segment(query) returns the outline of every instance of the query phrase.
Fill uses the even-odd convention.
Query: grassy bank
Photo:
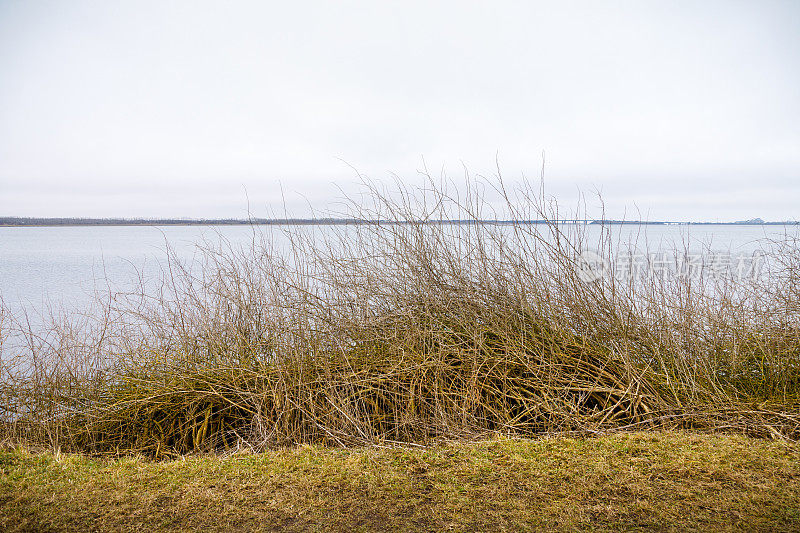
[[[652,432],[577,439],[551,438],[530,441],[507,439],[433,446],[425,449],[327,448],[310,446],[231,457],[201,456],[158,462],[133,457],[94,460],[85,456],[8,450],[0,453],[0,528],[7,531],[42,530],[100,531],[201,529],[206,530],[461,530],[614,529],[794,531],[800,526],[800,456],[796,445],[737,436],[705,435],[677,432]]]

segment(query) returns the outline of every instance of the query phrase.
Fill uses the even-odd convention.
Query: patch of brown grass
[[[308,530],[455,530],[459,531],[613,529],[792,531],[800,527],[800,455],[795,445],[728,435],[706,435],[678,432],[649,432],[590,438],[548,438],[533,440],[498,438],[476,443],[452,443],[423,448],[383,448],[334,449],[311,446],[234,456],[195,456],[160,462],[140,458],[100,459],[74,455],[5,450],[0,456],[0,528],[9,531],[42,530],[77,531],[184,530],[188,528],[216,531],[245,530],[303,531]]]

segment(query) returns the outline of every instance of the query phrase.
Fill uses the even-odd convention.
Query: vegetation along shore
[[[262,528],[332,528],[334,518],[358,530],[405,524],[418,528],[571,527],[597,525],[795,529],[799,527],[797,442],[800,434],[800,251],[794,236],[764,244],[772,257],[768,278],[707,278],[583,276],[582,252],[589,248],[612,264],[619,247],[606,231],[593,243],[582,225],[562,226],[565,216],[533,186],[508,190],[501,181],[490,184],[493,200],[433,180],[425,188],[386,190],[367,183],[365,194],[349,204],[348,219],[396,224],[357,224],[323,234],[305,226],[282,228],[290,248],[276,246],[269,233],[254,231],[251,245],[203,244],[190,265],[173,256],[158,287],[101,296],[93,314],[54,316],[43,329],[5,311],[0,314],[0,429],[5,446],[0,463],[0,489],[5,527],[49,529],[126,529],[143,519],[165,530],[195,519],[202,527],[253,526],[257,509],[268,511]],[[486,219],[546,223],[492,225]],[[427,224],[430,220],[473,221],[468,224]]]

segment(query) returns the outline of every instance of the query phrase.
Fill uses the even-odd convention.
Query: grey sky
[[[460,176],[463,162],[474,173],[492,174],[497,153],[506,179],[538,175],[542,149],[547,153],[547,191],[570,203],[578,190],[601,191],[611,217],[638,207],[649,219],[721,220],[760,217],[774,220],[800,217],[800,1],[651,2],[220,2],[0,1],[0,215],[45,216],[245,216],[245,187],[256,216],[280,205],[282,184],[289,208],[301,214],[306,201],[322,208],[338,194],[337,185],[351,191],[355,176],[344,160],[372,178],[387,179],[392,172],[414,183],[423,155],[430,169]]]

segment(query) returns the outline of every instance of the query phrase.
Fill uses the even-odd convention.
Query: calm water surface
[[[182,258],[190,258],[197,244],[204,241],[217,242],[223,238],[234,244],[248,245],[253,236],[253,228],[248,226],[170,226],[164,227],[142,226],[80,227],[0,227],[0,296],[7,306],[16,312],[23,308],[41,312],[48,304],[71,309],[85,308],[95,291],[111,287],[122,289],[134,282],[139,274],[149,277],[157,276],[166,256],[167,242]],[[612,226],[614,237],[622,246],[631,241],[647,242],[650,249],[667,248],[688,240],[694,248],[729,250],[733,253],[748,253],[759,247],[759,241],[765,238],[780,238],[784,233],[797,234],[798,227],[770,226]],[[255,230],[275,234],[280,243],[281,229],[273,226],[261,226]],[[599,226],[590,226],[589,243],[600,230]]]

